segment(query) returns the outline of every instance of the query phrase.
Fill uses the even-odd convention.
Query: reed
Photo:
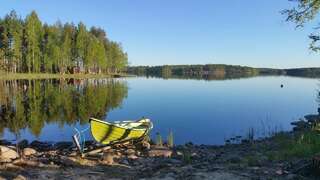
[[[156,133],[156,145],[159,146],[163,146],[163,143],[162,138],[160,134],[161,133]]]
[[[173,147],[174,145],[174,137],[173,132],[174,131],[170,130],[167,138],[167,143],[168,147]]]

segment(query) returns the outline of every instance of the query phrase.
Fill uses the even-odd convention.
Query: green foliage
[[[166,65],[161,68],[161,73],[162,77],[166,78],[171,77],[172,73],[170,66]]]
[[[278,145],[279,143],[279,148],[280,150],[273,152],[269,152],[269,158],[272,159],[277,159],[284,160],[296,157],[302,158],[308,158],[320,152],[320,143],[319,138],[320,136],[318,132],[311,130],[309,131],[302,132],[298,134],[296,134],[293,138],[291,135],[284,133],[280,133],[276,134],[273,138]]]
[[[286,15],[286,20],[295,24],[296,24],[296,27],[302,27],[307,23],[316,19],[318,16],[320,8],[320,1],[318,0],[295,0],[297,1],[293,1],[298,4],[296,6],[291,9],[287,9],[282,11],[282,13]],[[319,43],[320,38],[319,33],[320,35],[319,28],[319,24],[317,21],[317,24],[315,28],[315,32],[311,33],[309,37],[311,40],[310,49],[314,51],[320,51],[320,47],[318,41]]]
[[[28,72],[40,72],[40,63],[41,55],[40,48],[42,37],[42,24],[37,15],[35,11],[32,11],[31,14],[26,17],[25,24],[25,28],[24,26],[25,31],[24,35],[24,39],[26,46],[26,52],[25,56]]]
[[[163,146],[163,143],[162,138],[159,132],[158,134],[157,132],[156,137],[156,145],[159,146]]]
[[[261,75],[284,75],[304,77],[320,77],[320,68],[305,68],[283,69],[259,68],[255,68],[243,66],[239,66],[219,64],[207,64],[205,65],[175,65],[153,66],[142,66],[128,67],[127,72],[131,74],[142,76],[146,76],[168,78],[172,78],[195,79],[204,79],[209,80],[230,79],[246,77],[251,77]]]
[[[291,76],[306,77],[315,77],[315,78],[319,77],[320,73],[320,68],[297,68],[295,69],[288,69],[286,70],[286,74]]]
[[[26,72],[31,73],[59,73],[63,74],[68,73],[112,73],[119,73],[123,72],[128,64],[127,54],[123,51],[120,44],[107,39],[105,31],[99,28],[92,27],[89,32],[83,23],[79,23],[77,27],[71,23],[62,24],[60,21],[52,25],[42,24],[36,12],[32,11],[24,20],[18,18],[16,13],[13,10],[10,14],[6,15],[4,19],[0,19],[0,71],[16,73],[17,72],[22,73]]]
[[[168,147],[173,147],[174,145],[174,136],[172,130],[170,130],[170,131],[167,138],[167,143]]]
[[[145,66],[129,67],[127,72],[132,74],[139,75],[151,76],[167,78],[181,78],[204,79],[224,79],[244,77],[249,77],[259,75],[260,69],[242,66],[238,66],[218,64],[207,64],[205,65],[175,65],[153,66],[154,67]],[[265,72],[269,72],[273,69],[261,69],[261,74],[268,74]],[[280,70],[274,70],[273,74],[274,73],[284,74],[284,72]]]

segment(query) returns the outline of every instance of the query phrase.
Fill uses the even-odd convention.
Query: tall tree
[[[6,71],[7,71],[8,58],[9,50],[9,39],[7,29],[3,21],[2,20],[0,27],[0,58],[1,62],[0,64],[2,69]]]
[[[40,60],[41,58],[40,43],[42,40],[42,25],[40,20],[39,20],[38,16],[35,11],[32,11],[31,14],[26,17],[25,24],[25,35],[24,39],[26,44],[26,63],[28,72],[40,72]]]
[[[74,29],[72,25],[69,24],[65,24],[63,28],[62,42],[61,47],[61,61],[59,64],[60,69],[60,73],[65,73],[67,69],[68,66],[72,66],[73,53],[72,50],[74,33]]]
[[[85,61],[85,59],[87,51],[87,42],[88,37],[86,27],[83,23],[80,22],[78,25],[78,28],[76,36],[76,63],[78,67],[81,66],[83,66],[83,63],[80,63]]]
[[[45,72],[55,73],[59,72],[59,62],[61,59],[60,41],[59,36],[59,32],[58,34],[59,28],[55,26],[50,26],[45,25],[44,28],[45,33],[44,36],[43,60],[42,64]]]
[[[21,67],[21,64],[20,64],[22,57],[22,23],[21,19],[19,19],[15,11],[11,11],[10,14],[5,17],[4,22],[5,28],[7,29],[8,45],[8,61],[7,68],[8,66],[8,71],[15,72]]]
[[[123,52],[121,45],[115,42],[111,42],[110,45],[108,53],[109,53],[109,57],[111,66],[111,71],[114,73],[118,73],[120,71],[124,70],[128,63],[127,58],[127,54]]]

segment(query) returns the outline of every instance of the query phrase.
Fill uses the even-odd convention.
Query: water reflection
[[[250,128],[258,131],[255,135],[268,136],[269,133],[279,129],[286,131],[293,127],[289,124],[308,114],[315,114],[319,104],[315,102],[317,85],[319,81],[315,79],[298,78],[281,76],[275,77],[270,76],[235,80],[216,81],[181,80],[175,79],[166,80],[158,78],[136,78],[97,80],[36,80],[0,81],[0,132],[3,138],[10,140],[16,140],[15,134],[20,133],[20,139],[47,141],[72,141],[71,136],[75,133],[73,128],[84,129],[88,127],[87,119],[91,116],[111,121],[116,120],[138,119],[144,116],[150,118],[154,123],[154,128],[151,133],[151,137],[155,139],[157,131],[166,139],[171,129],[173,131],[175,144],[181,144],[191,141],[196,144],[224,144],[224,140],[238,135],[246,137]],[[92,138],[89,130],[85,138]],[[284,83],[284,88],[279,87]]]
[[[49,80],[6,80],[0,81],[0,130],[1,134],[6,129],[15,134],[18,135],[21,129],[28,129],[35,136],[39,136],[46,124],[55,123],[61,126],[68,125],[73,125],[77,123],[83,124],[87,123],[89,117],[105,118],[109,111],[120,106],[127,96],[128,88],[125,81],[113,79],[87,79],[83,80],[71,79],[51,79]]]

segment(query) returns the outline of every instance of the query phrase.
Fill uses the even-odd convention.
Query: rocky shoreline
[[[131,143],[121,144],[99,148],[98,145],[91,141],[86,142],[86,147],[90,149],[99,149],[87,153],[85,157],[81,157],[72,142],[61,142],[53,144],[38,141],[34,141],[30,143],[26,140],[21,141],[16,145],[4,140],[0,141],[0,179],[110,179],[202,179],[316,179],[320,177],[313,173],[316,171],[312,165],[314,159],[310,158],[294,158],[287,160],[274,160],[269,157],[269,152],[276,152],[279,148],[279,143],[272,137],[259,140],[248,141],[244,140],[236,144],[227,144],[222,146],[206,145],[196,145],[189,143],[172,147],[168,147],[165,145],[155,145],[148,141],[143,141],[135,144]],[[306,120],[295,122],[294,130],[290,132],[281,132],[293,137],[296,133],[310,129],[319,118],[318,114],[313,116],[306,116]]]

